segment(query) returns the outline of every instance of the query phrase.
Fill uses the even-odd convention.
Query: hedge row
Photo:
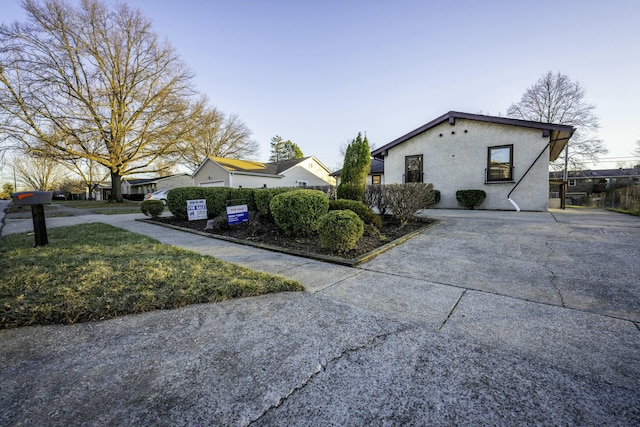
[[[262,189],[240,188],[216,187],[181,187],[169,191],[167,195],[167,207],[173,216],[179,219],[187,219],[187,201],[204,199],[206,202],[208,218],[214,218],[226,212],[226,207],[232,205],[247,204],[249,211],[257,211],[255,193],[263,190]]]

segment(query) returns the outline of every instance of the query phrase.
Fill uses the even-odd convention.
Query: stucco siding
[[[433,183],[435,188],[441,192],[441,200],[436,207],[441,208],[460,208],[455,197],[456,190],[465,189],[482,189],[488,194],[480,209],[514,210],[506,196],[548,143],[549,137],[543,137],[541,130],[461,119],[457,118],[454,126],[444,122],[390,149],[385,159],[385,183],[404,183],[405,165],[405,157],[412,155],[423,155],[423,182]],[[548,153],[543,155],[511,196],[523,210],[543,211],[547,209],[548,185]],[[513,182],[485,183],[488,152],[489,147],[513,144]]]

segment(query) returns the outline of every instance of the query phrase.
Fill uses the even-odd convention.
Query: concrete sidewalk
[[[90,215],[47,219],[47,227],[101,221],[154,237],[160,241],[303,282],[308,292],[278,294],[123,317],[108,321],[68,326],[31,327],[0,331],[1,425],[496,425],[638,425],[640,421],[640,262],[640,219],[603,211],[532,213],[433,210],[425,214],[441,219],[441,224],[355,269],[247,247],[135,221],[143,215]],[[29,230],[30,221],[5,219],[2,235]]]

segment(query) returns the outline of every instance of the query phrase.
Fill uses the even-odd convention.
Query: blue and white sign
[[[189,221],[207,219],[206,199],[199,199],[197,200],[187,200],[187,212]]]
[[[236,206],[229,206],[226,208],[227,212],[228,224],[231,225],[237,224],[244,223],[249,221],[248,212],[248,205],[238,205]]]

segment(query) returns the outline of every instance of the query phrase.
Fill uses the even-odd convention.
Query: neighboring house
[[[521,210],[546,211],[548,206],[549,180],[549,162],[558,157],[575,130],[572,126],[552,124],[451,111],[373,151],[372,156],[384,160],[384,180],[386,184],[413,182],[433,183],[435,189],[440,190],[441,198],[437,208],[459,208],[456,198],[456,190],[473,189],[485,190],[487,196],[480,209],[512,210],[516,207],[509,202],[510,197]]]
[[[255,188],[270,187],[301,187],[335,185],[335,179],[331,175],[331,171],[314,157],[309,157],[266,163],[252,161],[213,157],[207,158],[192,175],[195,186],[215,186]]]
[[[367,176],[367,185],[375,185],[384,184],[384,161],[379,159],[372,158],[371,161],[369,174]],[[342,168],[331,175],[336,178],[336,185],[340,185],[340,179],[342,172]]]
[[[640,183],[640,165],[637,165],[632,168],[626,168],[595,170],[568,171],[567,176],[566,198],[570,200],[572,204],[578,204],[584,196],[611,191],[621,188]],[[549,177],[552,184],[550,190],[550,198],[558,198],[560,194],[563,175],[562,171],[549,172]]]
[[[183,187],[193,186],[193,179],[188,174],[184,173],[169,176],[152,178],[122,178],[122,195],[146,194],[161,190]]]

